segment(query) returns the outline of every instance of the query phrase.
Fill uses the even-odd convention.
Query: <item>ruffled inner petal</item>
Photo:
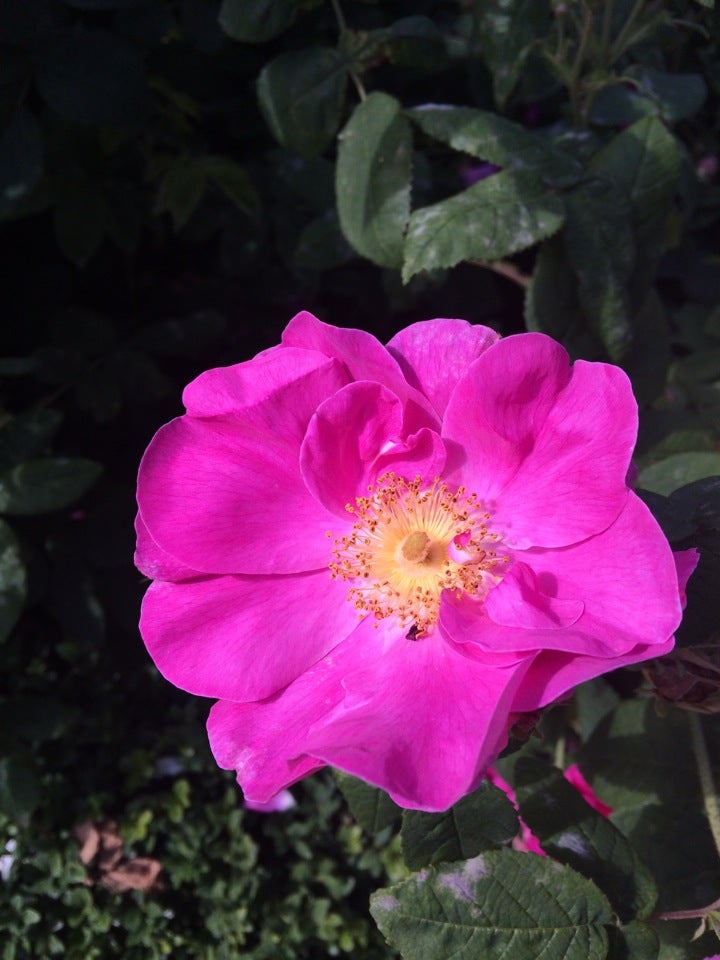
[[[403,475],[435,476],[445,463],[444,446],[437,432],[424,428],[406,438],[403,406],[400,399],[380,384],[363,381],[349,384],[320,405],[309,425],[300,456],[301,471],[309,491],[326,508],[347,519],[346,505],[367,494],[368,486],[383,472],[394,470]]]
[[[356,612],[346,601],[343,587],[332,582],[327,571],[294,576],[258,577],[215,577],[180,583],[157,582],[149,588],[142,607],[141,632],[150,653],[162,674],[178,687],[197,695],[242,701],[266,698],[297,678],[351,633],[357,625]]]
[[[672,552],[657,523],[647,508],[634,493],[630,493],[619,517],[607,530],[578,544],[553,550],[534,549],[522,552],[522,560],[535,571],[539,585],[563,599],[582,598],[585,605],[584,613],[575,626],[601,641],[612,651],[623,653],[639,644],[664,643],[678,627],[682,614],[677,572]]]
[[[533,570],[521,562],[516,562],[504,577],[500,584],[490,591],[485,602],[485,610],[492,621],[499,625],[508,627],[535,630],[562,629],[572,626],[581,616],[584,610],[584,602],[578,599],[562,599],[543,593]]]

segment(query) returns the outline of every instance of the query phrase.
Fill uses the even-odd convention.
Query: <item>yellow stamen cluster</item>
[[[446,589],[481,597],[501,578],[492,570],[509,559],[497,555],[498,535],[487,530],[489,514],[483,511],[475,494],[467,495],[462,485],[454,493],[438,477],[427,487],[419,476],[410,482],[391,472],[380,477],[375,485],[368,488],[368,495],[345,507],[356,519],[349,534],[334,540],[331,578],[350,582],[348,600],[354,604],[361,618],[370,613],[377,621],[394,615],[401,628],[410,628],[408,637],[416,639],[426,634],[438,618],[441,594]]]

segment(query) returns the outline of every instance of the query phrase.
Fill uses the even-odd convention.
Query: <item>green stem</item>
[[[704,805],[714,843],[720,857],[720,800],[715,788],[707,746],[699,715],[690,711],[689,718],[693,749],[695,754]]]
[[[612,66],[623,54],[627,48],[633,25],[644,5],[645,0],[636,0],[634,5],[619,34],[610,51],[610,57],[609,66]]]
[[[572,67],[568,83],[573,119],[576,126],[580,126],[583,121],[579,104],[580,98],[580,80],[588,46],[593,32],[594,22],[594,16],[591,6],[586,6],[583,24],[579,29],[579,42],[577,52]]]
[[[348,30],[347,25],[342,8],[338,0],[331,0],[331,2],[341,36]],[[367,94],[363,84],[358,74],[353,70],[348,67],[348,73],[355,87],[361,102],[365,102],[367,98]]]
[[[610,66],[610,50],[612,27],[612,21],[614,0],[606,0],[603,16],[603,24],[602,28],[600,56],[601,62],[604,69],[608,70]]]

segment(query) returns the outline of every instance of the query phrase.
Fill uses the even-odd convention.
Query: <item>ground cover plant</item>
[[[7,0],[0,7],[0,206],[5,292],[0,354],[0,927],[0,956],[262,958],[491,956],[701,960],[719,953],[716,930],[720,879],[718,580],[720,573],[720,311],[718,110],[720,16],[710,0],[427,0],[420,3],[311,0]],[[629,479],[675,553],[699,552],[674,650],[587,681],[553,706],[513,715],[510,743],[491,774],[453,804],[410,804],[352,776],[325,770],[291,786],[296,806],[270,814],[246,808],[232,773],[217,768],[203,729],[212,702],[176,690],[156,672],[138,633],[139,607],[149,581],[133,567],[136,466],[159,426],[182,414],[181,390],[203,371],[245,361],[278,343],[289,319],[301,311],[388,342],[414,323],[438,317],[463,319],[507,337],[528,332],[550,335],[577,361],[612,363],[626,372],[639,405],[639,431]],[[632,576],[633,545],[616,545],[621,596],[647,598],[648,572]],[[443,348],[438,367],[457,362]]]

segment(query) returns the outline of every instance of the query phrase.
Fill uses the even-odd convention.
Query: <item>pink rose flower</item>
[[[404,807],[443,811],[476,786],[506,741],[509,713],[540,709],[581,682],[607,671],[669,652],[681,615],[681,593],[695,557],[683,556],[679,576],[672,552],[651,514],[625,483],[637,429],[637,409],[627,377],[617,366],[579,361],[572,366],[564,349],[545,335],[528,333],[502,339],[491,329],[454,319],[412,324],[384,346],[366,332],[329,326],[302,312],[285,329],[281,344],[242,364],[203,373],[183,393],[187,413],[159,430],[141,462],[138,491],[138,568],[154,580],[144,600],[140,630],[161,674],[188,692],[219,699],[208,720],[212,749],[220,766],[235,770],[247,800],[263,804],[292,783],[329,763],[381,787]]]

